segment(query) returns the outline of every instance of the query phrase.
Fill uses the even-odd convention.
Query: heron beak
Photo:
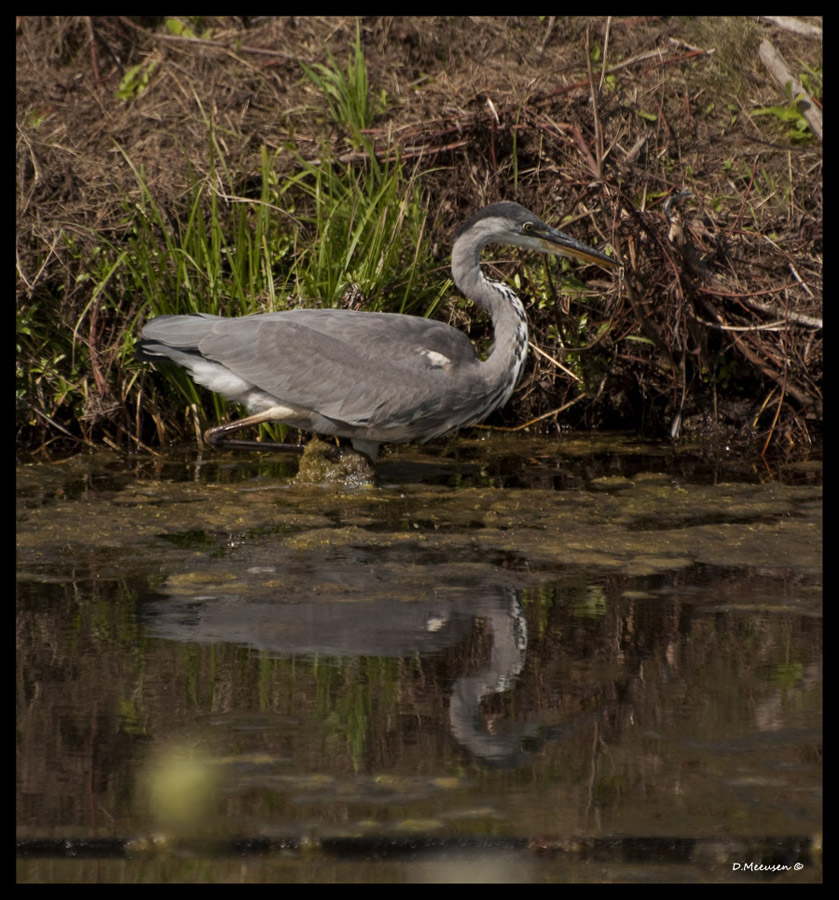
[[[548,228],[538,236],[545,251],[557,255],[615,268],[621,268],[622,264],[615,259],[578,241],[572,237],[560,231]]]

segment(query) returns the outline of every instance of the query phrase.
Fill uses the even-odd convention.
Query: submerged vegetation
[[[750,56],[761,27],[744,19],[685,21],[678,41],[660,23],[596,19],[416,20],[33,17],[18,19],[17,431],[21,448],[57,450],[101,442],[126,449],[199,434],[206,424],[237,413],[177,369],[161,374],[134,362],[133,343],[143,322],[154,315],[204,312],[237,315],[315,304],[438,316],[463,329],[485,350],[491,333],[472,305],[458,300],[449,280],[448,249],[453,229],[473,210],[497,199],[516,199],[587,244],[612,246],[627,266],[623,282],[592,269],[512,260],[509,249],[487,261],[515,286],[528,307],[534,345],[526,375],[510,406],[490,420],[496,425],[624,427],[677,437],[688,431],[791,449],[810,446],[821,428],[821,151],[788,98],[778,98]],[[821,86],[820,52],[790,38],[787,45],[807,85]],[[670,50],[645,57],[632,50],[640,34]],[[683,46],[699,40],[730,51],[716,55]],[[61,98],[50,99],[51,84],[62,84]]]

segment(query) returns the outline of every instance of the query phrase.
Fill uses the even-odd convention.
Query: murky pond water
[[[294,459],[184,452],[159,461],[100,454],[18,469],[18,876],[20,881],[750,881],[815,882],[821,878],[821,472],[812,462],[774,471],[750,462],[725,463],[625,438],[457,442],[433,452],[401,447],[379,463],[380,486],[354,489],[296,484]]]

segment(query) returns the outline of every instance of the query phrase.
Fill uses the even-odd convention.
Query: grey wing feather
[[[455,329],[431,320],[399,315],[323,310],[301,310],[235,319],[214,319],[188,327],[171,325],[172,335],[185,342],[197,339],[197,348],[204,357],[215,361],[283,403],[314,410],[327,417],[353,425],[363,425],[418,420],[437,407],[448,414],[467,404],[483,388],[476,354],[467,337]]]
[[[225,321],[222,317],[205,314],[193,315],[162,315],[149,320],[144,326],[141,339],[137,341],[136,346],[140,358],[153,361],[163,356],[179,361],[170,351],[174,350],[181,351],[180,355],[187,354],[200,354],[199,345],[202,339],[211,334],[215,323]]]

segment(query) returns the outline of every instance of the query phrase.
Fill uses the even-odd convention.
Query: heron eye
[[[534,226],[532,222],[528,221],[522,224],[522,230],[527,232],[532,231]]]

